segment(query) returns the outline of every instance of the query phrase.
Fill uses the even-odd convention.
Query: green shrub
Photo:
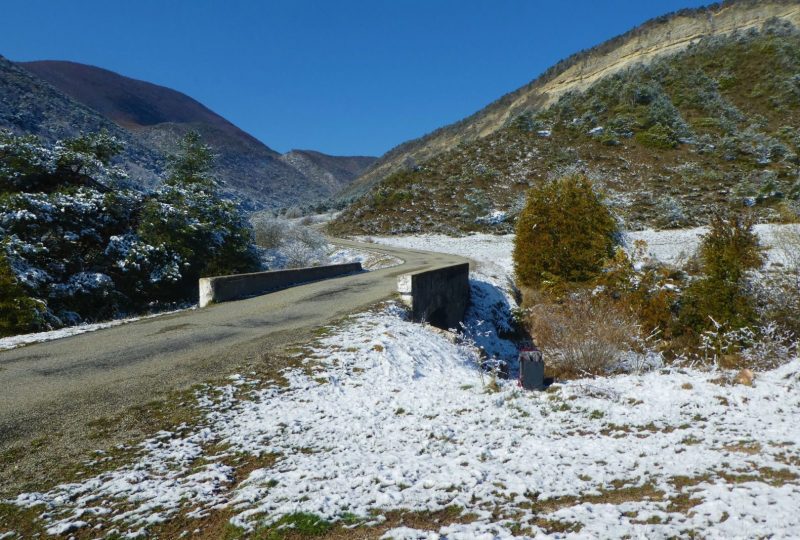
[[[718,213],[712,217],[708,232],[704,237],[698,253],[700,276],[691,283],[684,292],[681,303],[680,321],[684,328],[697,334],[721,326],[730,331],[753,325],[757,322],[755,299],[748,286],[747,272],[762,267],[763,259],[757,236],[753,230],[753,218],[749,215],[735,214],[723,215]]]
[[[520,214],[517,223],[513,256],[516,275],[520,285],[528,287],[537,287],[573,283],[584,283],[594,278],[601,272],[605,260],[613,255],[617,225],[609,210],[603,203],[602,197],[594,191],[591,182],[583,175],[572,175],[533,188],[529,191],[526,206]]]
[[[635,138],[637,142],[648,148],[663,149],[667,149],[676,147],[678,143],[677,138],[672,130],[662,124],[659,123],[654,125],[647,130],[636,133]]]

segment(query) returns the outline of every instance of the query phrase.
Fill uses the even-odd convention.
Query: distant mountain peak
[[[0,126],[24,133],[34,133],[48,139],[69,137],[84,131],[107,129],[119,137],[127,147],[122,159],[132,178],[150,186],[161,173],[164,156],[176,150],[178,140],[189,130],[198,131],[218,156],[216,172],[230,193],[251,208],[280,207],[310,204],[325,200],[348,184],[373,162],[375,158],[330,156],[314,151],[295,151],[290,157],[284,157],[193,98],[173,89],[128,77],[103,68],[69,61],[50,60],[14,63],[0,57]]]
[[[73,98],[100,113],[125,128],[136,129],[167,123],[183,124],[200,123],[212,126],[232,137],[239,138],[255,144],[264,144],[189,96],[173,89],[121,75],[108,69],[69,61],[43,60],[44,61],[22,62],[18,64]],[[269,149],[276,156],[280,154]]]

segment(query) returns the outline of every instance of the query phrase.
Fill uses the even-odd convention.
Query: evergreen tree
[[[4,253],[0,250],[0,337],[8,336],[23,333],[33,332],[41,329],[44,325],[43,314],[45,310],[43,303],[28,297],[23,288],[19,285],[15,276]]]
[[[613,256],[617,226],[613,217],[599,195],[594,191],[591,183],[584,175],[571,175],[533,188],[529,191],[526,204],[517,221],[513,256],[516,275],[520,285],[538,288],[544,286],[573,283],[585,283],[596,277],[602,271],[605,260]]]
[[[698,333],[715,327],[714,321],[728,330],[738,329],[756,323],[755,299],[748,289],[747,272],[762,267],[763,259],[757,236],[753,230],[753,216],[731,213],[727,215],[718,213],[711,218],[708,232],[704,237],[698,253],[698,259],[701,276],[690,284],[683,295],[680,318],[684,327]]]
[[[247,272],[259,269],[260,263],[252,241],[252,231],[234,203],[221,197],[220,184],[212,174],[214,157],[209,147],[203,144],[198,133],[190,132],[181,140],[179,152],[169,158],[169,173],[164,185],[144,205],[138,231],[142,239],[150,245],[167,247],[179,257],[181,277],[177,287],[166,284],[161,293],[176,298],[197,297],[197,281],[199,277]]]
[[[176,301],[185,302],[197,296],[197,278],[202,275],[235,273],[258,269],[260,260],[250,242],[251,230],[234,204],[222,199],[218,184],[212,175],[213,155],[194,133],[182,140],[180,152],[170,160],[170,175],[162,187],[149,195],[112,184],[124,175],[110,163],[121,145],[106,133],[83,135],[75,139],[46,144],[32,136],[17,136],[0,132],[0,307],[0,333],[13,333],[118,317]]]

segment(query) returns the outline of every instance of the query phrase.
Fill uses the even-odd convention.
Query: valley
[[[800,0],[729,0],[713,5],[664,0],[677,11],[661,14],[649,4],[623,0],[614,5],[542,3],[415,5],[344,0],[338,5],[266,2],[238,6],[106,5],[95,13],[80,4],[33,13],[28,5],[8,6],[8,18],[27,32],[4,29],[28,49],[4,45],[23,58],[51,58],[40,51],[78,51],[67,60],[0,61],[0,540],[29,539],[475,540],[618,538],[794,538],[800,530],[800,56]],[[485,74],[521,71],[528,82],[457,122],[371,157],[384,141],[467,102],[490,88]],[[65,34],[51,24],[78,14],[81,32]],[[610,39],[621,20],[654,17]],[[123,39],[98,41],[111,20]],[[565,59],[532,74],[552,50]],[[176,88],[128,77],[139,70]],[[573,45],[582,32],[594,42],[585,51]],[[446,86],[463,76],[470,88]]]

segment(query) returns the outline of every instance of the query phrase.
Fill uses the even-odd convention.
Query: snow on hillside
[[[441,235],[371,237],[374,242],[414,249],[451,253],[475,259],[484,273],[491,275],[498,275],[503,272],[510,277],[513,273],[512,255],[514,235],[473,234],[465,237],[452,237]],[[687,229],[630,231],[624,234],[625,247],[632,248],[635,241],[641,240],[646,242],[648,254],[661,262],[675,264],[684,261],[693,254],[700,244],[702,235],[708,231],[705,227]],[[795,231],[800,237],[800,225],[758,224],[754,228],[767,252],[769,263],[785,263],[785,255],[779,247],[780,241],[778,237],[779,231]]]
[[[663,262],[673,264],[678,264],[690,257],[700,245],[703,236],[708,230],[704,226],[690,229],[664,230],[658,231],[650,229],[646,230],[626,233],[626,242],[630,247],[637,239],[646,242],[648,254]],[[779,246],[780,242],[778,236],[781,231],[797,231],[800,236],[800,226],[793,225],[758,224],[753,227],[763,246],[767,248],[768,264],[785,263],[785,255]]]
[[[42,493],[22,493],[13,504],[41,507],[51,534],[91,527],[146,537],[153,527],[175,516],[201,517],[222,507],[231,511],[233,524],[247,530],[297,512],[309,512],[328,519],[379,525],[388,511],[458,509],[453,521],[423,531],[399,525],[384,536],[399,539],[454,539],[538,537],[557,532],[564,538],[672,537],[676,536],[789,538],[800,528],[800,359],[758,376],[753,387],[731,384],[732,373],[675,368],[553,385],[546,393],[524,392],[513,381],[494,381],[478,368],[479,354],[469,339],[408,321],[402,308],[391,303],[370,312],[358,314],[334,328],[303,354],[307,370],[286,369],[287,384],[262,386],[244,374],[211,391],[197,393],[205,417],[201,424],[158,434],[141,445],[141,458],[127,466]],[[426,237],[390,240],[402,246],[466,254],[480,263],[472,277],[473,294],[494,287],[494,296],[478,295],[467,319],[467,335],[482,321],[498,322],[497,301],[510,298],[495,285],[507,282],[510,265],[509,237],[472,236],[463,238]],[[275,464],[257,467],[238,483],[225,459],[235,455],[256,456],[277,455]],[[500,354],[508,354],[510,344],[491,331],[483,339]]]

